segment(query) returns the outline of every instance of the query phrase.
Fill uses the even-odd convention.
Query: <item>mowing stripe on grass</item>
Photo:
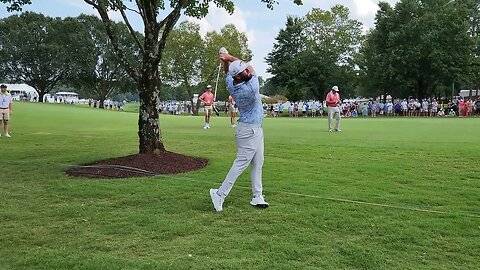
[[[346,199],[326,197],[297,193],[281,191],[278,191],[278,193],[288,194],[289,195],[306,197],[313,198],[342,202],[362,205],[375,206],[389,208],[406,210],[432,213],[450,215],[460,215],[470,217],[480,218],[480,215],[475,215],[462,212],[454,213],[456,212],[450,212],[434,210],[423,209],[419,208],[415,208],[399,206],[385,204],[366,202]]]
[[[480,215],[476,215],[463,212],[451,212],[435,210],[431,210],[418,208],[401,206],[385,204],[360,201],[347,199],[329,197],[325,197],[314,195],[299,193],[283,191],[272,191],[279,193],[294,196],[298,196],[332,201],[339,202],[355,204],[368,206],[372,206],[388,208],[405,210],[430,213],[446,215],[459,215],[476,218],[480,218]],[[207,181],[200,181],[196,179],[189,177],[183,176],[174,178],[177,179],[187,180],[199,183],[203,183],[207,184]],[[242,189],[251,189],[251,187],[247,187],[239,185],[235,186]],[[158,176],[167,178],[170,176],[166,175],[157,174],[156,177]],[[64,165],[72,167],[72,165]],[[135,167],[130,169],[136,169]]]

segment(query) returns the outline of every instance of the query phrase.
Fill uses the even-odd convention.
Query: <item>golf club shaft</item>
[[[218,85],[220,72],[222,63],[219,63],[217,74],[216,82],[215,86],[214,99],[214,103],[216,100],[216,96]]]

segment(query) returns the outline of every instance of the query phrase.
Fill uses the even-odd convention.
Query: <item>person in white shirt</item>
[[[392,116],[393,114],[393,103],[389,100],[386,105],[387,109],[387,116]]]
[[[3,83],[0,87],[0,120],[3,124],[3,133],[5,137],[12,137],[9,133],[8,124],[9,119],[12,112],[12,96],[8,93],[6,84],[5,86]]]
[[[308,112],[307,111],[307,106],[308,106],[306,102],[303,102],[302,107],[302,115],[303,117],[307,117]]]
[[[407,116],[408,108],[408,104],[405,98],[401,103],[401,105],[403,116]]]
[[[430,116],[435,116],[437,115],[438,107],[438,103],[435,98],[434,100],[433,98],[431,105],[431,109]]]
[[[422,110],[422,116],[426,117],[429,116],[428,107],[429,107],[429,103],[425,98],[422,102],[422,107],[421,112]]]

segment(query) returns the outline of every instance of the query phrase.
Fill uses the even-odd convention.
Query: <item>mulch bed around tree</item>
[[[136,154],[123,157],[109,159],[100,161],[96,163],[82,166],[76,166],[69,169],[66,173],[71,176],[75,177],[98,178],[102,178],[106,179],[115,178],[145,177],[150,176],[174,174],[189,172],[203,168],[207,165],[208,159],[187,156],[167,151],[160,155],[146,154]]]

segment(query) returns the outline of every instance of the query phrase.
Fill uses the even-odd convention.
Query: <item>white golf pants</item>
[[[239,122],[237,126],[235,135],[237,146],[237,156],[232,165],[224,181],[217,192],[218,195],[224,198],[228,195],[237,179],[247,167],[251,163],[251,182],[252,192],[254,196],[258,195],[262,195],[262,169],[264,161],[264,139],[262,127]]]
[[[329,105],[328,110],[328,126],[329,130],[332,129],[332,122],[334,117],[336,119],[336,123],[335,128],[337,131],[340,127],[340,111],[338,107],[330,107]]]

